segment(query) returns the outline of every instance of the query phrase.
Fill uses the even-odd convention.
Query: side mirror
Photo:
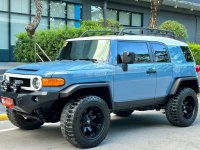
[[[122,63],[125,64],[133,64],[135,61],[135,53],[131,52],[124,52],[122,58]]]
[[[128,71],[128,64],[133,64],[135,61],[135,53],[131,52],[124,52],[122,58],[122,67],[123,71]]]

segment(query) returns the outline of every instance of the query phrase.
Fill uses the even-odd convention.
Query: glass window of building
[[[134,13],[126,11],[122,11],[113,9],[107,9],[106,13],[106,17],[109,19],[113,20],[117,20],[122,26],[130,26],[141,27],[142,25],[142,21],[143,17],[142,14],[138,13]],[[97,21],[103,19],[103,8],[98,6],[92,6],[91,9],[91,20]],[[139,30],[138,32],[140,32]]]
[[[21,33],[19,32],[24,32],[25,30],[25,26],[30,22],[29,17],[28,15],[27,15],[11,14],[11,45],[15,45],[16,39],[16,34]]]
[[[8,13],[0,12],[0,34],[1,32],[0,41],[0,62],[3,61],[9,61],[9,50],[8,37],[9,39],[8,34],[8,21],[9,21],[8,17]]]
[[[48,16],[48,1],[47,0],[43,0],[41,1],[42,5],[42,16]],[[34,15],[35,15],[36,10],[35,5],[35,4],[34,0],[31,0],[31,14]]]
[[[65,24],[66,12],[66,3],[64,2],[57,2],[51,1],[50,4],[50,28],[60,28],[64,27],[66,23]]]
[[[130,26],[130,13],[126,12],[121,12],[120,10],[119,15],[119,23],[126,26]]]
[[[49,21],[48,17],[42,17],[40,21],[40,23],[37,29],[38,30],[48,29],[48,19]],[[31,18],[31,23],[33,21],[34,17],[33,15]]]
[[[8,0],[0,0],[0,11],[8,11]]]
[[[117,20],[117,10],[108,9],[107,11],[107,15],[106,13],[108,19],[115,20]]]
[[[76,27],[76,28],[80,27],[81,23],[80,25],[80,21],[75,21],[69,20],[67,21],[67,25],[69,28]]]
[[[50,28],[61,28],[65,26],[66,24],[65,19],[61,19],[51,18],[50,21]]]
[[[95,21],[97,21],[103,19],[103,9],[100,7],[96,6],[92,6],[91,9],[91,19]]]
[[[142,25],[142,15],[140,14],[132,13],[132,26],[141,27]]]
[[[67,26],[70,27],[76,27],[76,28],[80,27],[81,16],[82,12],[82,6],[77,4],[68,4],[67,7]]]
[[[67,19],[75,19],[75,12],[74,11],[75,9],[73,4],[68,4],[67,7]]]
[[[28,0],[12,0],[10,1],[11,5],[11,12],[21,13],[25,14],[29,14],[30,12],[30,1]]]
[[[65,18],[66,12],[65,10],[66,4],[65,2],[55,2],[51,1],[50,4],[50,16],[52,17]]]

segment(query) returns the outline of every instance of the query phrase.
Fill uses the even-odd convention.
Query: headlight
[[[37,91],[41,86],[41,80],[39,78],[35,77],[35,79],[34,77],[32,81],[32,85]]]

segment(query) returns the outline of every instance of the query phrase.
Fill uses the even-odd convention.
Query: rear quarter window
[[[194,60],[191,52],[189,48],[190,47],[185,46],[181,46],[181,49],[184,55],[187,62],[194,62]]]

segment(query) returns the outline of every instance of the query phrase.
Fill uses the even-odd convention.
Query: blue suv
[[[190,126],[194,121],[198,112],[198,104],[197,93],[199,93],[199,87],[195,65],[195,61],[187,44],[178,40],[174,39],[170,33],[166,31],[149,29],[141,30],[138,36],[129,31],[133,28],[127,28],[127,33],[124,28],[118,35],[114,35],[83,37],[67,40],[61,50],[56,61],[50,62],[35,63],[16,67],[7,71],[4,75],[0,93],[2,104],[7,107],[7,113],[10,121],[16,126],[22,129],[28,130],[40,128],[46,122],[60,122],[61,130],[63,135],[69,142],[78,147],[83,148],[88,148],[96,146],[102,142],[106,136],[109,129],[110,121],[110,113],[114,113],[118,116],[123,117],[131,115],[133,111],[137,110],[141,111],[150,110],[165,110],[166,116],[170,123],[176,126],[183,127]],[[145,35],[143,31],[148,31],[149,34]]]

